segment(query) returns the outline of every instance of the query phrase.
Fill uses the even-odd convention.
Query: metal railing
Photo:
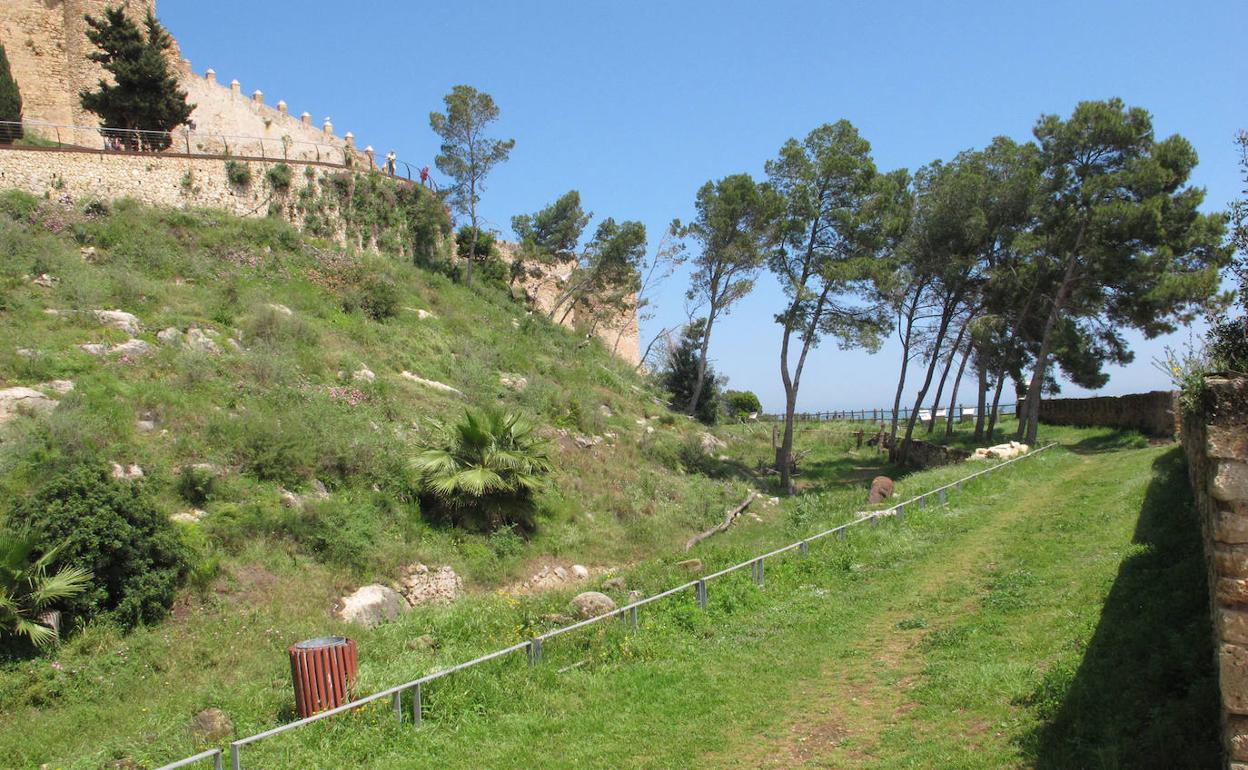
[[[426,165],[393,159],[345,143],[317,142],[295,139],[287,135],[264,137],[219,133],[182,126],[169,131],[112,128],[63,124],[34,120],[0,121],[0,138],[14,135],[19,127],[29,141],[17,145],[0,143],[0,149],[55,149],[120,154],[155,154],[175,156],[196,156],[315,163],[346,167],[364,164],[394,176],[434,187]]]
[[[970,481],[1006,467],[1056,446],[1053,442],[1011,459],[987,467],[979,471],[896,504],[890,508],[870,513],[855,520],[822,531],[800,540],[591,618],[551,630],[504,648],[385,689],[331,709],[233,741],[229,746],[232,770],[241,770],[243,747],[390,697],[395,718],[401,723],[404,717],[403,696],[408,693],[412,722],[418,726],[423,720],[422,686],[460,671],[524,650],[530,666],[538,666],[542,661],[543,643],[556,637],[612,619],[624,620],[634,631],[638,626],[638,608],[693,589],[699,607],[705,609],[709,602],[708,582],[748,567],[751,568],[753,582],[761,587],[765,582],[765,561],[795,551],[804,556],[808,553],[810,544],[829,536],[844,540],[850,528],[865,524],[875,528],[884,517],[902,521],[909,506],[925,508],[931,499],[943,505],[952,491],[959,491]],[[222,750],[212,749],[164,766],[158,770],[169,770],[212,758],[216,768],[221,768]]]
[[[891,420],[892,408],[880,409],[836,410],[795,413],[795,420],[799,422],[842,421],[867,422],[886,422]],[[956,405],[954,413],[956,423],[964,419],[973,421],[979,418],[978,406]],[[1008,416],[1016,414],[1017,405],[1013,403],[998,405],[998,416]],[[909,407],[903,407],[898,409],[898,420],[907,421],[914,410]],[[925,422],[931,420],[933,415],[929,408],[918,409],[920,420]],[[934,416],[937,421],[947,419],[948,410],[942,407],[937,409]],[[760,417],[768,421],[783,421],[784,414],[765,414]],[[990,410],[985,410],[986,417]]]

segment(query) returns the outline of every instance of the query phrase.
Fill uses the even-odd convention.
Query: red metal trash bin
[[[289,648],[292,676],[297,710],[301,718],[341,705],[350,699],[350,692],[357,676],[358,662],[356,643],[352,640],[337,635],[312,639],[295,644]]]

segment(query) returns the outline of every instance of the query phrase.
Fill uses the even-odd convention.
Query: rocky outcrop
[[[189,728],[193,738],[200,743],[215,743],[225,740],[233,734],[234,728],[232,721],[223,711],[217,708],[209,708],[201,711],[195,715]]]
[[[443,566],[433,569],[420,563],[411,565],[404,570],[404,576],[395,587],[410,607],[428,603],[447,604],[459,598],[463,592],[463,581],[451,567]]]
[[[341,620],[371,628],[398,616],[407,606],[402,596],[392,588],[379,584],[369,584],[361,587],[351,594],[341,599],[336,615]]]
[[[53,410],[57,402],[40,391],[25,387],[13,387],[0,390],[0,426],[22,414],[44,414]]]
[[[611,612],[616,609],[616,603],[608,596],[602,593],[594,591],[589,591],[579,594],[570,601],[569,608],[570,613],[579,620],[587,619]]]
[[[1028,445],[1015,441],[1010,442],[986,448],[977,448],[972,455],[973,459],[998,459],[1005,460],[1010,459],[1026,453],[1031,450]]]

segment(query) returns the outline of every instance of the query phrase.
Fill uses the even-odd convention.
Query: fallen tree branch
[[[684,548],[686,552],[699,543],[713,535],[727,530],[737,518],[750,504],[758,495],[758,491],[751,491],[740,505],[726,513],[723,522],[703,532],[694,535],[687,541]]]

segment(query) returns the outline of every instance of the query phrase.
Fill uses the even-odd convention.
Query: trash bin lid
[[[347,638],[340,636],[325,636],[303,641],[298,643],[294,646],[299,649],[312,649],[335,646],[347,643]]]

